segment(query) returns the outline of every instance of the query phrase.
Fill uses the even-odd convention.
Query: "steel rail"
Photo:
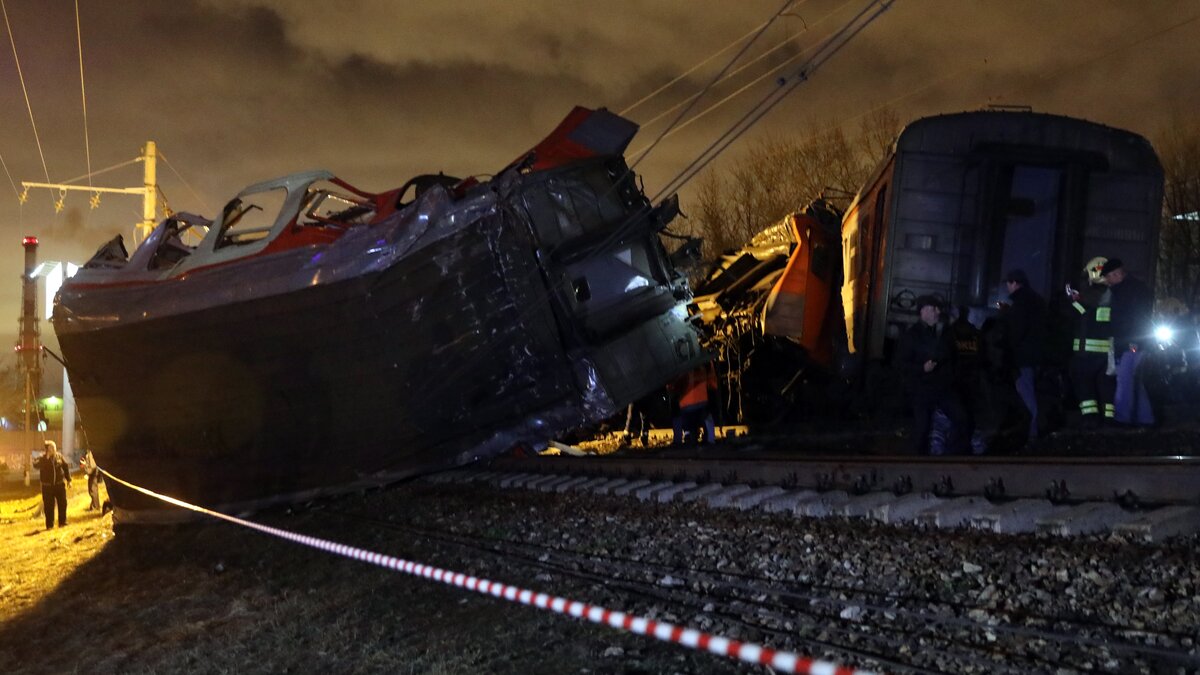
[[[501,471],[607,476],[635,476],[703,482],[733,482],[822,490],[839,489],[858,494],[870,491],[917,492],[930,491],[940,495],[975,495],[1010,498],[1050,498],[1057,501],[1110,501],[1119,498],[1127,503],[1200,505],[1200,456],[1071,458],[1067,457],[973,457],[851,456],[748,453],[720,447],[713,449],[581,457],[501,458],[493,461],[492,468]]]

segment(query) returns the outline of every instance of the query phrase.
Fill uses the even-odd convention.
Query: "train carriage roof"
[[[985,110],[938,115],[919,119],[906,126],[897,138],[895,152],[919,152],[959,155],[968,154],[996,146],[1050,148],[1093,153],[1103,157],[1110,171],[1161,172],[1161,165],[1149,141],[1136,133],[1077,118],[1037,112]]]

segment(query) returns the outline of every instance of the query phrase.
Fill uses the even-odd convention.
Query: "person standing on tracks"
[[[54,526],[56,504],[58,509],[58,527],[67,525],[67,499],[66,488],[71,482],[69,465],[58,451],[55,441],[45,441],[42,456],[36,459],[33,465],[39,470],[42,491],[43,507],[47,531]]]
[[[956,363],[955,376],[957,389],[967,414],[967,429],[963,434],[969,441],[972,454],[983,454],[986,450],[986,441],[983,430],[992,428],[989,412],[994,408],[985,380],[985,366],[984,341],[982,331],[969,320],[970,310],[967,305],[958,306],[956,320],[950,325],[956,348]]]
[[[673,432],[673,443],[677,445],[682,444],[686,438],[695,442],[699,437],[699,431],[703,427],[705,434],[705,443],[710,444],[715,442],[714,420],[709,405],[709,389],[716,390],[717,384],[715,370],[711,362],[691,371],[676,381],[672,388],[679,397],[679,410],[674,419]]]
[[[915,302],[920,319],[902,335],[896,354],[896,363],[902,374],[913,413],[911,448],[918,455],[928,451],[928,439],[935,409],[940,409],[951,423],[946,445],[946,453],[962,452],[968,419],[966,412],[955,388],[956,347],[953,333],[941,320],[940,301],[933,295],[921,295]]]
[[[87,477],[88,487],[88,491],[90,498],[90,504],[87,510],[97,510],[101,508],[101,503],[99,497],[99,483],[101,478],[99,470],[91,451],[88,449],[80,460],[80,468]]]
[[[1086,287],[1079,291],[1068,285],[1066,290],[1071,303],[1071,310],[1077,317],[1077,327],[1070,364],[1072,384],[1080,409],[1080,428],[1087,430],[1098,428],[1104,422],[1112,422],[1115,412],[1114,404],[1115,382],[1107,372],[1110,349],[1112,349],[1111,308],[1112,293],[1102,273],[1107,258],[1097,256],[1089,261],[1084,269]]]
[[[1147,391],[1140,378],[1139,367],[1146,345],[1144,337],[1150,330],[1154,300],[1152,292],[1141,280],[1127,274],[1120,258],[1111,258],[1103,265],[1102,274],[1111,291],[1111,325],[1116,373],[1116,388],[1114,400],[1114,419],[1120,425],[1149,426],[1154,424],[1155,418]]]
[[[1037,370],[1042,364],[1048,317],[1045,300],[1031,288],[1026,273],[1020,269],[1013,269],[1006,275],[1005,280],[1011,303],[1005,319],[1005,344],[1009,363],[1016,372],[1015,389],[1023,404],[1029,417],[1027,440],[1030,445],[1039,439],[1039,412],[1036,391]]]

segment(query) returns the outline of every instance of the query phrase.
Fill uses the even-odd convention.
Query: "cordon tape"
[[[322,551],[480,593],[590,621],[694,649],[769,667],[781,672],[808,675],[875,675],[871,671],[859,670],[789,652],[727,638],[700,631],[543,593],[422,564],[310,536],[299,534],[249,521],[185,502],[130,483],[100,469],[105,476],[129,488],[173,505],[216,518]]]

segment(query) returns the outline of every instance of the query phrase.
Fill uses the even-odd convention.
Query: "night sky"
[[[428,2],[267,0],[80,0],[80,19],[92,171],[134,159],[147,139],[155,140],[167,161],[159,164],[159,180],[172,208],[214,216],[227,199],[247,184],[295,171],[324,167],[364,189],[380,191],[398,186],[416,173],[490,174],[533,145],[576,104],[619,111],[758,26],[779,9],[780,0],[621,2],[590,3],[554,0]],[[1028,1],[981,2],[899,0],[765,118],[752,135],[802,132],[841,123],[853,129],[859,114],[889,104],[903,119],[1005,103],[1090,119],[1154,137],[1177,115],[1195,115],[1200,99],[1200,2]],[[0,153],[8,172],[0,177],[0,245],[0,264],[12,282],[0,290],[0,314],[13,320],[0,334],[16,333],[22,234],[35,234],[43,241],[42,258],[82,261],[117,231],[129,238],[142,206],[138,197],[108,195],[91,211],[86,193],[71,193],[57,215],[50,191],[33,191],[23,207],[10,180],[59,182],[88,173],[73,0],[3,0],[46,162],[40,158],[6,27],[0,25]],[[814,0],[796,3],[750,49],[750,59],[793,38],[701,102],[700,110],[829,34],[865,4],[867,0]],[[770,77],[661,144],[639,168],[651,195],[772,85]],[[729,51],[628,115],[642,124],[702,87],[730,57]],[[95,177],[96,186],[140,186],[140,164]],[[641,148],[664,128],[661,122],[646,127],[632,145]]]

